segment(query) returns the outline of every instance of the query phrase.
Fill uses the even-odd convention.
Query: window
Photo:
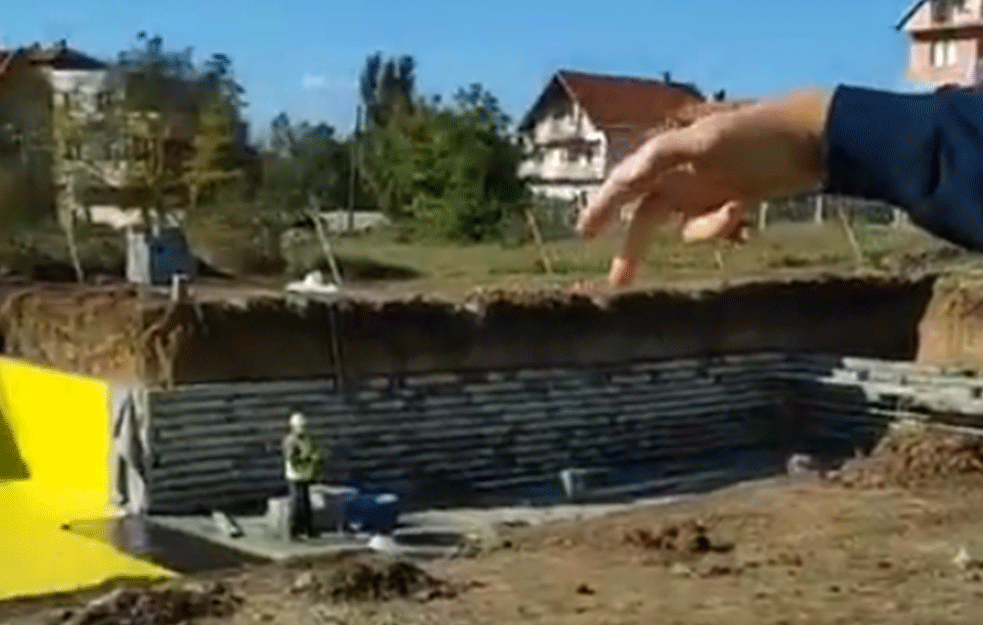
[[[113,94],[110,92],[100,92],[96,94],[96,106],[98,111],[103,112],[107,110],[111,107],[113,100]]]
[[[965,12],[967,9],[967,0],[932,0],[932,22],[939,24],[951,22],[955,14],[959,12]]]
[[[930,50],[930,62],[933,67],[948,67],[955,66],[958,61],[958,50],[957,41],[952,39],[941,39],[932,42]]]
[[[74,140],[67,140],[63,145],[63,158],[70,161],[77,160],[82,157],[82,146],[80,141]]]
[[[569,163],[576,163],[579,159],[580,155],[578,149],[570,147],[565,150],[566,161]]]

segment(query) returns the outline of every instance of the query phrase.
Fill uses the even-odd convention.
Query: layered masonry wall
[[[473,501],[484,493],[518,487],[557,487],[557,473],[564,468],[603,468],[620,470],[624,479],[646,479],[727,469],[738,475],[754,458],[777,460],[794,451],[834,455],[872,446],[890,422],[907,416],[983,428],[983,378],[910,363],[801,353],[764,354],[656,361],[586,369],[527,369],[367,378],[354,388],[338,388],[332,380],[201,385],[151,393],[151,509],[160,512],[191,512],[252,502],[283,490],[279,445],[289,409],[307,412],[315,435],[327,444],[327,480],[370,487],[394,488],[412,501],[425,501],[428,493]]]
[[[124,367],[98,360],[105,347],[93,340],[88,351],[72,351],[73,340],[59,342],[60,327],[85,329],[84,318],[67,324],[61,298],[21,299],[8,325],[20,353],[36,360],[56,359],[72,367],[99,369],[106,377],[130,379],[113,390],[115,501],[129,509],[180,512],[259,501],[283,488],[278,446],[290,410],[303,409],[328,445],[327,480],[395,489],[417,501],[432,493],[468,500],[488,492],[552,484],[563,467],[618,467],[626,475],[654,477],[735,466],[752,454],[779,455],[792,448],[865,445],[911,401],[900,396],[928,392],[910,380],[935,375],[922,368],[888,384],[905,390],[894,394],[875,389],[848,363],[865,362],[872,380],[903,365],[888,365],[931,355],[944,362],[975,323],[973,299],[963,304],[953,325],[944,323],[958,297],[938,289],[935,277],[901,278],[883,276],[749,283],[716,290],[612,295],[604,299],[569,294],[490,297],[457,304],[430,301],[346,302],[336,308],[294,305],[276,299],[196,303],[193,310],[150,310],[123,296],[128,364]],[[30,311],[44,311],[55,308],[42,325],[27,323]],[[816,354],[845,354],[877,360],[824,359]],[[946,390],[976,383],[949,379],[940,383]]]
[[[283,487],[279,445],[290,409],[301,409],[308,415],[314,435],[326,443],[328,480],[360,485],[394,488],[416,502],[434,495],[470,499],[484,492],[554,482],[559,470],[569,467],[643,467],[649,475],[684,473],[725,462],[725,455],[780,446],[781,429],[775,427],[774,392],[768,375],[775,365],[776,355],[761,355],[646,362],[607,367],[527,369],[369,377],[348,388],[339,388],[333,380],[200,385],[150,393],[152,467],[149,473],[152,511],[187,512],[197,507],[242,503],[279,492]]]

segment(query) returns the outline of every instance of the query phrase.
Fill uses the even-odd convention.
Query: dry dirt
[[[983,470],[975,444],[964,438],[902,431],[891,434],[868,458],[854,459],[834,480],[810,475],[742,486],[667,506],[638,509],[600,519],[567,521],[536,527],[503,529],[499,542],[466,559],[450,560],[422,567],[377,557],[359,557],[243,571],[221,580],[181,582],[198,594],[143,590],[113,599],[124,607],[118,620],[106,620],[104,612],[83,609],[85,601],[39,604],[0,616],[0,622],[22,625],[54,622],[169,625],[186,622],[240,625],[255,623],[414,624],[418,623],[503,624],[513,623],[771,625],[790,624],[976,624],[983,609],[983,513]],[[136,618],[133,605],[168,605],[160,619]],[[959,487],[949,486],[954,475]]]

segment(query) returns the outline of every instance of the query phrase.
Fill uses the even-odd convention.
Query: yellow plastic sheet
[[[120,552],[107,545],[63,530],[62,525],[79,520],[104,518],[117,514],[110,504],[110,460],[111,446],[108,387],[104,382],[29,365],[15,360],[0,358],[0,537],[0,599],[70,591],[122,577],[163,577],[169,572]]]

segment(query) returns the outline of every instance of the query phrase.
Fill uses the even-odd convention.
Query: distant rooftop
[[[59,70],[99,70],[108,67],[107,63],[90,55],[68,46],[66,42],[60,42],[46,47],[38,43],[14,49],[0,50],[0,67],[6,66],[17,57],[21,58],[36,66],[43,66]]]
[[[673,112],[686,105],[702,102],[706,99],[694,85],[672,81],[667,74],[662,80],[650,78],[589,73],[564,69],[557,72],[519,125],[520,130],[532,125],[535,113],[556,89],[561,89],[581,105],[592,122],[601,128],[622,127],[650,127],[659,123]]]

